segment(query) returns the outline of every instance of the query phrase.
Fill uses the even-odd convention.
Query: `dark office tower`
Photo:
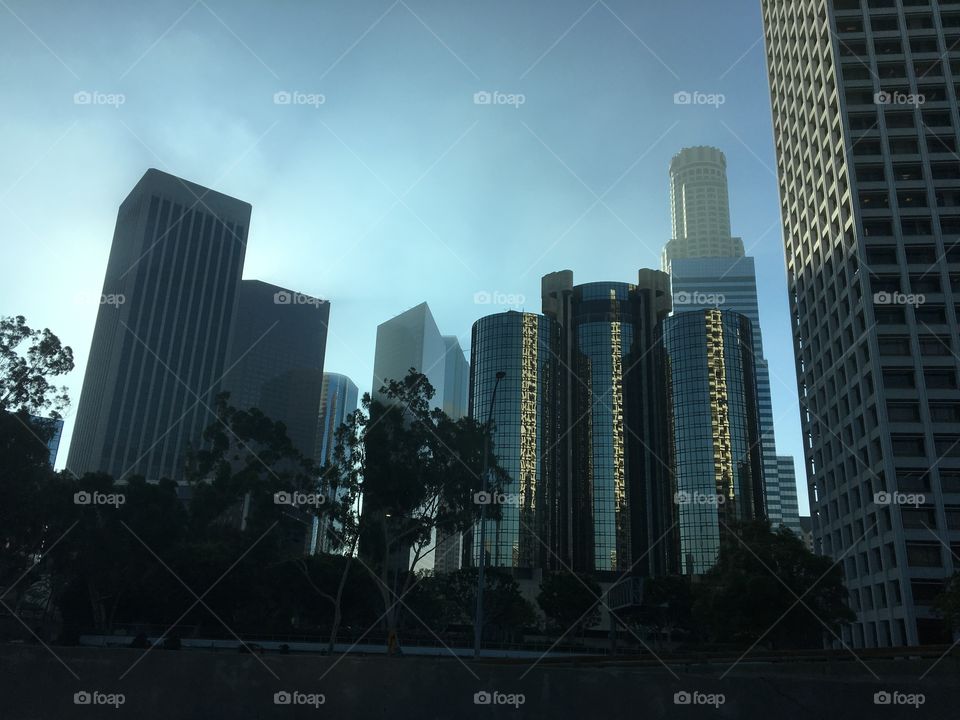
[[[151,480],[180,477],[188,443],[197,443],[214,416],[211,409],[227,364],[231,324],[236,308],[251,210],[251,205],[151,168],[121,205],[103,287],[103,295],[124,298],[122,303],[101,305],[95,327],[67,465],[76,474],[103,470],[119,480],[138,474]]]
[[[501,567],[533,569],[560,568],[551,550],[559,547],[561,530],[559,394],[560,390],[560,332],[557,322],[541,315],[511,311],[481,318],[472,327],[469,404],[471,417],[485,424],[490,412],[492,393],[497,388],[492,417],[494,425],[494,452],[510,480],[492,500],[500,504],[499,520],[488,520],[485,534],[488,564]],[[475,530],[470,544],[471,562],[475,567],[479,561],[479,530]],[[496,376],[498,372],[506,373],[497,387]]]
[[[844,629],[843,641],[868,647],[948,641],[930,603],[959,565],[960,533],[952,508],[960,504],[960,391],[958,387],[958,292],[960,288],[960,178],[957,161],[959,117],[956,83],[960,70],[960,4],[894,0],[763,0],[763,9],[799,394],[805,438],[804,447],[816,551],[841,562],[857,620]],[[919,505],[901,505],[904,498]]]
[[[267,416],[286,425],[288,436],[296,448],[306,456],[318,460],[318,428],[323,380],[323,369],[330,305],[325,301],[257,280],[243,280],[240,285],[240,296],[229,367],[222,386],[230,392],[230,404],[241,409],[258,408]]]
[[[545,275],[542,284],[544,314],[557,320],[561,327],[561,365],[565,370],[561,401],[566,475],[563,483],[570,541],[563,547],[577,570],[596,572],[632,572],[643,575],[665,573],[670,556],[669,541],[658,541],[668,529],[671,513],[667,475],[662,376],[658,369],[659,323],[671,310],[669,275],[655,270],[640,270],[638,284],[602,282],[574,286],[571,270]]]
[[[680,571],[685,574],[703,574],[715,564],[720,548],[720,536],[735,522],[765,517],[763,451],[751,319],[733,311],[703,310],[676,314],[663,322],[663,351],[669,409],[670,463],[674,481],[674,502],[679,535]]]

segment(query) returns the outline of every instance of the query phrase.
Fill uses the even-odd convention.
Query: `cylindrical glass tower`
[[[674,479],[674,496],[679,533],[680,566],[683,574],[702,574],[715,564],[719,553],[721,533],[734,522],[763,517],[765,513],[762,451],[751,320],[736,312],[710,309],[676,314],[663,321],[663,340],[669,409],[671,467]]]
[[[497,389],[492,411],[494,453],[510,478],[499,494],[492,493],[487,499],[499,505],[500,518],[486,520],[487,565],[512,568],[543,568],[557,566],[550,550],[557,546],[561,520],[559,403],[560,399],[560,326],[552,319],[536,314],[510,311],[482,318],[473,325],[471,346],[469,412],[476,421],[486,424],[498,372],[506,373]],[[475,567],[479,562],[479,531],[477,527],[470,538],[470,561]]]

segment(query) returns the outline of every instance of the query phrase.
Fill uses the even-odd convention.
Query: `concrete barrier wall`
[[[933,661],[871,661],[869,671],[857,662],[741,666],[721,680],[725,667],[673,668],[676,677],[664,668],[548,666],[490,661],[475,663],[458,659],[260,655],[218,652],[82,648],[52,648],[59,659],[40,646],[0,645],[0,717],[4,720],[54,720],[78,718],[134,718],[138,720],[310,718],[444,720],[510,718],[611,720],[696,717],[777,720],[828,718],[953,718],[960,703],[960,667],[955,659],[944,660],[923,680],[919,679]],[[890,705],[875,705],[875,693],[890,693]],[[90,699],[91,704],[75,704],[75,693],[79,700]]]

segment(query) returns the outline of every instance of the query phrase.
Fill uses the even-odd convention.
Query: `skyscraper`
[[[442,336],[445,344],[443,401],[442,408],[447,415],[454,419],[462,418],[467,415],[469,410],[468,397],[468,390],[470,378],[470,363],[466,360],[458,338],[454,336]],[[463,538],[462,533],[439,528],[436,533],[436,544],[433,557],[434,572],[453,572],[460,569],[463,555]]]
[[[779,478],[778,472],[770,375],[763,349],[754,258],[745,255],[742,239],[731,236],[725,155],[718,149],[706,146],[682,149],[672,160],[670,167],[671,211],[673,238],[663,249],[663,270],[671,275],[674,312],[697,311],[710,308],[729,309],[746,315],[753,323],[754,348],[764,450],[764,474],[766,486],[767,517],[774,527],[785,524],[792,528],[796,526],[796,517],[785,518],[781,506],[781,494],[796,496],[796,485],[780,488],[792,480]]]
[[[488,495],[495,501],[502,500],[499,519],[488,519],[485,534],[487,564],[500,567],[532,569],[560,566],[551,551],[559,546],[559,535],[562,531],[561,500],[561,460],[559,417],[560,387],[560,328],[554,320],[537,314],[509,311],[481,318],[473,325],[471,347],[470,414],[478,422],[484,425],[491,416],[494,425],[493,448],[500,465],[511,478],[499,495]],[[472,534],[470,548],[473,566],[479,563],[479,531],[478,527]],[[495,387],[497,392],[490,417],[491,401]],[[496,378],[498,371],[506,374],[499,383]]]
[[[317,460],[318,430],[317,419],[320,412],[324,361],[330,306],[328,302],[257,280],[243,280],[240,285],[240,294],[229,368],[222,385],[230,392],[230,404],[240,409],[258,408],[271,419],[285,423],[288,436],[296,448],[307,457]]]
[[[67,465],[76,474],[103,470],[121,481],[136,473],[149,479],[180,478],[188,443],[198,443],[205,427],[215,419],[211,409],[226,369],[251,210],[251,205],[151,168],[121,204],[103,287],[103,295],[125,298],[121,304],[101,304],[97,318]]]
[[[841,563],[857,621],[844,629],[844,641],[859,646],[911,645],[948,640],[930,607],[933,599],[958,567],[960,483],[957,292],[960,288],[960,205],[956,74],[960,73],[960,9],[954,3],[893,0],[762,0],[790,302],[815,549]]]
[[[335,451],[337,444],[337,431],[358,407],[358,388],[349,377],[341,374],[324,372],[323,379],[318,425],[316,458],[319,465],[326,468],[327,473],[331,472],[330,468],[335,461]],[[311,552],[329,552],[333,546],[329,531],[338,532],[340,528],[335,524],[328,529],[329,518],[320,519],[314,516],[311,543]],[[334,498],[328,484],[324,489],[328,497],[338,500],[343,497],[343,492],[338,493],[340,497]]]
[[[804,537],[800,521],[799,508],[796,487],[796,481],[795,464],[793,456],[781,456],[777,455],[778,475],[781,487],[781,495],[780,500],[783,512],[784,525],[800,537]],[[789,493],[792,488],[793,493]]]
[[[442,408],[444,403],[444,373],[448,347],[436,324],[428,305],[424,302],[378,325],[376,339],[372,396],[374,400],[382,400],[380,389],[387,380],[403,381],[411,368],[425,375],[436,392],[431,403],[433,407]]]
[[[712,309],[675,314],[663,321],[663,355],[669,407],[670,461],[674,476],[674,498],[678,523],[680,571],[685,574],[703,574],[717,562],[721,537],[734,522],[765,517],[765,508],[762,447],[751,319],[732,311]]]
[[[665,572],[670,552],[669,543],[656,544],[668,527],[671,512],[668,488],[662,383],[658,365],[659,323],[670,311],[669,277],[660,271],[640,270],[638,283],[599,282],[573,286],[573,272],[566,270],[543,276],[542,285],[544,315],[559,322],[561,330],[561,365],[564,369],[559,407],[564,438],[564,477],[561,497],[567,526],[558,551],[577,570],[605,573],[632,571],[640,575]]]
[[[455,419],[467,414],[466,398],[469,369],[457,337],[441,335],[428,305],[424,302],[379,325],[377,330],[372,398],[384,403],[385,399],[379,390],[389,380],[402,381],[412,368],[426,376],[435,391],[430,407],[442,409]],[[443,569],[448,571],[459,567],[458,552],[451,548],[451,543],[460,544],[460,537],[441,534],[435,537],[434,553],[418,563],[417,568],[433,566],[437,556],[442,558]],[[409,550],[399,549],[390,562],[406,570],[405,560],[409,557]]]
[[[669,273],[672,260],[689,257],[738,257],[744,255],[744,246],[741,238],[731,236],[728,187],[726,175],[726,158],[717,148],[698,146],[684,149],[672,158],[670,166],[670,183],[672,238],[663,248],[661,264],[664,271]]]

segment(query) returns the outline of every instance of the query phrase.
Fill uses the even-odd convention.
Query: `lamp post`
[[[483,596],[485,580],[486,551],[485,544],[486,527],[485,522],[485,514],[486,503],[482,503],[480,508],[479,559],[474,641],[474,658],[480,658],[483,617]],[[501,380],[507,375],[504,371],[498,371],[490,401],[485,429],[481,479],[482,491],[485,495],[488,488],[488,472],[489,438],[497,389]]]

